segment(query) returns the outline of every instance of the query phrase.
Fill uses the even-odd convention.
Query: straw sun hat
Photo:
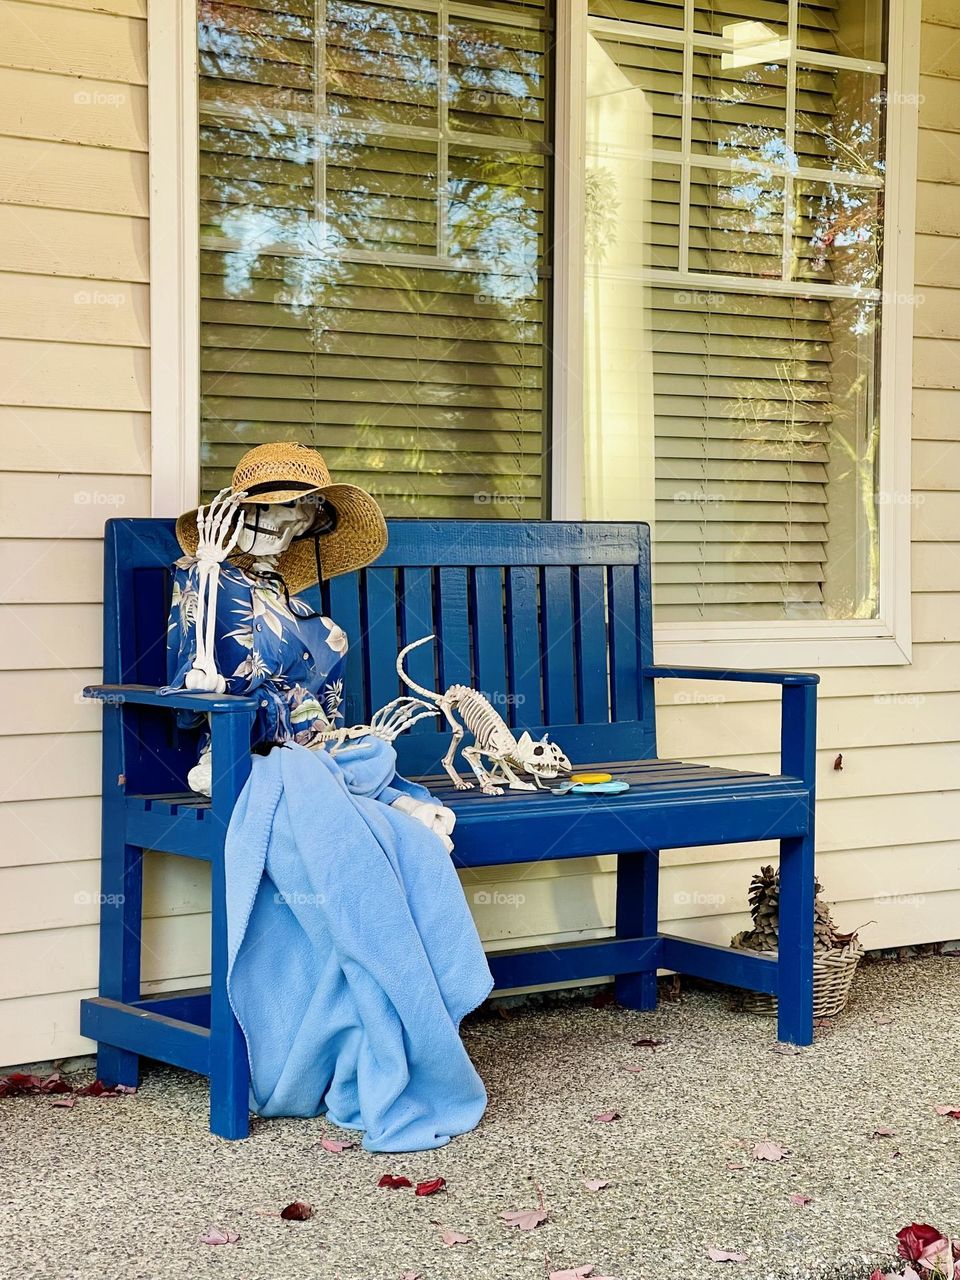
[[[250,504],[278,504],[291,502],[311,494],[320,494],[336,512],[335,528],[319,534],[307,533],[294,540],[278,559],[278,570],[291,594],[297,594],[316,583],[321,572],[324,580],[366,566],[376,559],[387,546],[387,532],[383,514],[373,497],[356,485],[332,483],[329,470],[318,451],[290,441],[255,446],[242,457],[233,474],[231,487],[234,494],[245,493]],[[185,553],[194,554],[198,545],[197,509],[180,516],[175,527],[178,541]],[[254,557],[242,552],[233,552],[229,560],[248,569]]]

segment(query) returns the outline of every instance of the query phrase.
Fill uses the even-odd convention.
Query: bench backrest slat
[[[577,682],[575,674],[575,638],[573,572],[565,567],[549,565],[542,570],[542,627],[543,649],[544,713],[548,723],[558,724],[573,723],[577,721]]]
[[[471,623],[474,639],[474,664],[478,688],[482,690],[507,692],[507,658],[506,637],[502,620],[504,597],[504,574],[498,566],[478,566],[472,571],[473,589],[471,596]],[[501,705],[501,713],[509,710]]]
[[[418,683],[437,691],[459,681],[484,691],[514,730],[549,731],[576,763],[655,756],[656,744],[651,681],[640,674],[652,662],[649,571],[649,530],[642,524],[439,520],[390,520],[390,546],[374,567],[330,581],[306,596],[347,631],[350,642],[345,680],[346,723],[365,723],[376,708],[407,691],[394,671],[398,648],[432,632],[438,639],[409,655],[405,667]],[[169,520],[109,521],[107,536],[108,589],[105,599],[105,679],[162,683],[171,562],[179,553]],[[401,769],[412,775],[435,771],[450,737],[444,719],[426,719],[396,742]],[[162,758],[170,761],[166,790],[175,789],[183,744],[164,742]],[[143,742],[141,773],[146,771],[159,739]],[[137,731],[154,735],[151,717]]]
[[[601,722],[609,718],[609,686],[606,605],[606,571],[603,566],[590,564],[577,567],[571,574],[575,601],[576,673],[581,720],[588,722]]]
[[[508,653],[509,719],[511,726],[528,726],[532,720],[537,723],[541,722],[542,694],[541,671],[542,655],[538,614],[538,596],[539,572],[532,565],[508,567],[505,600]]]
[[[440,622],[437,631],[437,648],[440,665],[440,685],[446,687],[460,683],[469,684],[473,676],[471,657],[470,623],[468,599],[468,568],[460,566],[440,567],[437,571],[437,598],[439,602]]]

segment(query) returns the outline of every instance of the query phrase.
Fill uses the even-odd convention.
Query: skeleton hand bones
[[[188,690],[223,693],[227,685],[217,669],[215,655],[216,608],[220,566],[236,546],[243,522],[241,503],[246,495],[233,493],[229,488],[220,491],[207,506],[198,508],[197,519],[199,539],[195,555],[199,566],[195,623],[196,651],[192,668],[186,675],[185,686]]]

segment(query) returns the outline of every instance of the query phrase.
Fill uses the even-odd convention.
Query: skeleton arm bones
[[[225,692],[226,684],[216,665],[215,647],[217,598],[221,565],[236,545],[243,519],[240,503],[243,495],[234,495],[228,488],[219,492],[207,507],[200,507],[197,516],[199,538],[196,553],[198,564],[197,604],[195,619],[195,655],[192,668],[186,675],[185,687],[191,690],[219,693]]]

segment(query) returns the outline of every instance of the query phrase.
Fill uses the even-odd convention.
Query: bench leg
[[[658,904],[659,850],[640,853],[618,855],[616,897],[616,933],[618,937],[652,937],[658,933]],[[657,973],[655,969],[643,972],[618,975],[615,980],[615,994],[617,1002],[627,1008],[642,1010],[654,1010],[657,1003]]]
[[[813,1038],[813,936],[814,914],[814,836],[809,835],[781,840],[778,975],[778,1040],[801,1045],[811,1044]]]
[[[141,969],[141,934],[143,849],[106,837],[102,844],[100,919],[99,994],[125,1004],[140,999]],[[122,1048],[104,1044],[97,1047],[97,1076],[107,1085],[121,1084],[136,1088],[139,1082],[139,1055]]]
[[[250,1081],[246,1042],[229,1002],[227,991],[227,931],[223,855],[214,858],[211,881],[212,937],[211,970],[210,1074],[210,1131],[226,1139],[240,1139],[249,1135],[249,1097]]]

